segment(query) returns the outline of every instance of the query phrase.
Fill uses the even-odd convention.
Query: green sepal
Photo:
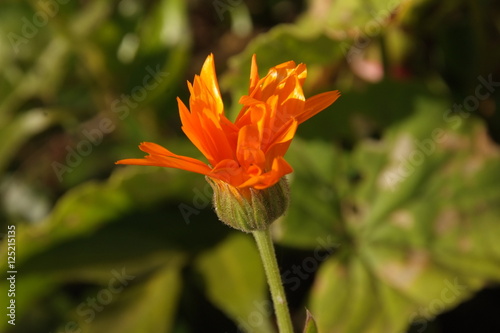
[[[289,189],[288,184],[285,178],[281,178],[279,182],[272,186],[264,189],[244,188],[238,188],[220,180],[206,177],[207,181],[212,187],[214,192],[213,203],[216,212],[219,219],[226,224],[232,227],[245,232],[250,232],[254,230],[265,230],[272,223],[286,212],[289,202]]]

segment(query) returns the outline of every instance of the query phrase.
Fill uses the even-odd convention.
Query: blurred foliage
[[[201,157],[181,132],[176,99],[188,100],[187,80],[192,80],[208,53],[213,52],[229,116],[236,116],[239,97],[247,92],[251,55],[256,53],[261,76],[270,67],[288,60],[307,63],[306,96],[338,88],[343,96],[332,106],[301,126],[286,158],[296,171],[290,177],[292,203],[287,214],[272,226],[282,273],[297,330],[307,324],[306,332],[454,332],[443,318],[450,316],[459,324],[462,316],[451,315],[477,293],[493,292],[500,281],[500,173],[500,118],[497,106],[500,102],[500,3],[493,1],[430,0],[354,1],[308,0],[238,1],[124,0],[118,1],[12,0],[0,3],[0,222],[4,239],[9,225],[16,225],[16,326],[9,325],[4,314],[0,327],[2,332],[230,332],[274,332],[275,328],[262,269],[252,238],[220,224],[211,209],[211,189],[200,175],[151,167],[114,167],[114,160],[141,155],[136,146],[142,141],[155,141],[182,155]],[[481,310],[483,321],[460,325],[462,331],[500,332],[494,303],[483,302]],[[8,304],[7,242],[1,242],[0,304]]]

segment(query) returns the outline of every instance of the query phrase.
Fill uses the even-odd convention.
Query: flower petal
[[[120,164],[150,165],[177,168],[206,175],[211,178],[220,180],[238,188],[252,188],[260,190],[274,185],[285,175],[293,171],[289,164],[283,158],[296,132],[298,125],[331,105],[341,94],[337,91],[328,92],[305,99],[302,87],[307,75],[307,70],[304,64],[297,65],[292,61],[288,61],[271,68],[263,78],[259,77],[255,53],[252,57],[248,95],[240,98],[241,111],[233,124],[225,115],[222,100],[216,74],[213,53],[206,58],[199,75],[195,75],[193,82],[188,82],[188,88],[190,93],[189,108],[178,98],[178,107],[184,133],[208,160],[209,165],[193,158],[177,155],[162,147],[153,143],[142,143],[139,148],[149,154],[143,159],[124,159],[115,163]]]
[[[241,167],[236,160],[229,159],[220,161],[217,165],[214,166],[209,175],[210,177],[219,179],[228,183],[234,186],[241,183],[245,179],[245,175]]]
[[[294,171],[289,164],[280,156],[273,161],[271,170],[265,173],[261,174],[257,176],[251,177],[246,181],[238,186],[236,186],[242,188],[247,187],[252,187],[256,189],[264,189],[269,187],[275,184],[284,176]]]
[[[209,92],[215,103],[217,113],[222,114],[223,112],[223,104],[218,83],[216,75],[214,60],[213,54],[210,54],[206,59],[202,67],[200,75],[201,82],[204,86],[205,92]]]
[[[204,163],[196,159],[175,154],[163,147],[154,143],[144,142],[138,146],[141,150],[150,154],[143,159],[125,159],[117,161],[115,164],[145,165],[176,168],[207,175],[209,174],[211,169]]]
[[[339,98],[341,93],[337,90],[331,91],[319,94],[309,98],[305,101],[304,111],[296,117],[299,124],[303,122],[312,117],[323,110],[329,106]]]
[[[234,153],[236,145],[237,129],[224,115],[215,114],[210,112],[205,107],[201,110],[192,107],[191,113],[179,98],[178,101],[179,112],[182,124],[182,129],[186,135],[191,141],[203,154],[209,161],[213,165],[222,159],[235,158]]]
[[[259,78],[257,62],[256,61],[256,54],[253,54],[251,62],[250,80],[249,93],[250,95],[252,91],[254,91],[258,83],[260,78]]]
[[[278,156],[284,156],[291,142],[295,135],[298,126],[298,122],[294,119],[290,119],[287,123],[282,126],[279,130],[275,132],[268,146],[264,147],[265,151],[267,157],[273,159]]]
[[[246,169],[253,165],[256,165],[263,168],[265,163],[265,157],[264,153],[261,149],[261,141],[262,133],[260,133],[259,129],[257,124],[250,124],[240,129],[238,138],[237,151],[237,158],[240,165]]]
[[[279,93],[278,97],[277,106],[278,110],[275,116],[276,119],[274,123],[274,127],[280,127],[285,123],[291,118],[296,116],[303,112],[305,105],[305,98],[299,80],[297,76],[293,76],[286,80],[282,89]]]
[[[183,131],[189,139],[212,164],[213,158],[212,154],[209,149],[206,145],[201,135],[203,131],[199,118],[191,113],[182,101],[178,98],[177,98],[179,113],[182,125],[182,129]]]

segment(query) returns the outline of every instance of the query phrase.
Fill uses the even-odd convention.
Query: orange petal
[[[237,152],[237,158],[241,166],[247,168],[254,164],[260,167],[264,167],[265,159],[264,153],[261,149],[261,134],[259,131],[257,124],[250,124],[240,129],[238,137]]]
[[[204,143],[201,135],[203,132],[203,128],[202,128],[198,117],[196,117],[192,114],[190,112],[182,101],[178,98],[177,98],[179,113],[182,125],[182,129],[191,142],[197,147],[208,160],[212,163],[213,156]]]
[[[227,122],[224,122],[225,116],[221,119],[213,117],[215,116],[209,112],[204,112],[200,114],[200,122],[202,130],[200,134],[202,137],[205,144],[213,157],[214,161],[219,161],[225,159],[235,159],[234,150],[236,146],[236,142],[230,142],[231,139],[235,140],[236,136],[233,132],[238,131],[231,126],[227,126]]]
[[[307,68],[305,64],[301,63],[296,67],[295,71],[299,80],[301,86],[303,86],[304,83],[307,76]]]
[[[228,183],[234,186],[236,186],[242,182],[244,178],[243,170],[237,161],[228,159],[220,161],[217,165],[216,164],[209,175],[210,177],[219,179]]]
[[[249,95],[255,89],[259,80],[258,68],[256,60],[256,54],[253,54],[251,62],[250,80]]]
[[[305,103],[305,99],[301,85],[297,76],[293,76],[288,79],[285,83],[282,90],[279,93],[279,97],[278,104],[279,110],[278,112],[284,115],[288,115],[284,119],[286,122],[290,117],[294,117],[304,111]],[[278,113],[276,116],[279,117]]]
[[[191,141],[203,154],[213,166],[222,159],[230,159],[234,158],[234,153],[236,145],[236,136],[237,128],[223,115],[215,114],[204,107],[201,111],[193,107],[191,113],[179,98],[178,99],[179,112],[182,124],[182,129],[186,135]]]
[[[154,143],[146,142],[140,144],[139,149],[150,154],[143,159],[125,159],[117,161],[116,164],[143,165],[166,167],[181,169],[206,175],[210,173],[211,169],[204,163],[196,159],[174,154],[165,148]]]
[[[299,124],[303,122],[312,117],[323,110],[329,106],[339,98],[341,93],[337,90],[331,91],[319,94],[309,98],[305,101],[304,111],[296,117]]]
[[[295,62],[289,61],[274,67],[270,69],[267,75],[260,80],[257,86],[261,90],[259,96],[256,94],[255,98],[265,101],[270,97],[275,94],[276,94],[280,84],[282,83],[282,81],[288,78],[295,67]]]
[[[281,157],[279,157],[274,160],[272,164],[272,168],[270,171],[254,177],[251,177],[246,181],[238,186],[238,187],[242,188],[247,187],[252,187],[256,189],[264,189],[269,187],[275,184],[284,176],[294,171],[289,164]]]
[[[254,106],[261,105],[257,107],[260,107],[261,109],[265,109],[264,102],[249,96],[245,95],[240,98],[239,103],[243,105],[242,109],[240,111],[234,123],[238,128],[240,128],[252,122],[251,117],[252,111],[251,107]]]
[[[295,135],[298,126],[298,122],[294,119],[291,119],[281,127],[278,131],[274,133],[267,146],[264,146],[263,148],[267,156],[273,158],[277,156],[284,156],[287,150],[290,143]]]
[[[200,75],[201,80],[213,98],[216,103],[218,113],[223,113],[223,105],[219,87],[216,75],[214,60],[213,54],[210,54],[206,59],[202,67]]]

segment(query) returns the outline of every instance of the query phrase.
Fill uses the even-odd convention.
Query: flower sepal
[[[251,232],[255,230],[265,230],[277,219],[285,213],[288,207],[289,201],[289,188],[285,177],[282,178],[275,184],[267,188],[259,190],[251,187],[243,188],[238,188],[218,179],[212,178],[207,176],[206,179],[213,189],[214,193],[213,198],[213,204],[217,215],[220,220],[231,227],[246,232]]]

